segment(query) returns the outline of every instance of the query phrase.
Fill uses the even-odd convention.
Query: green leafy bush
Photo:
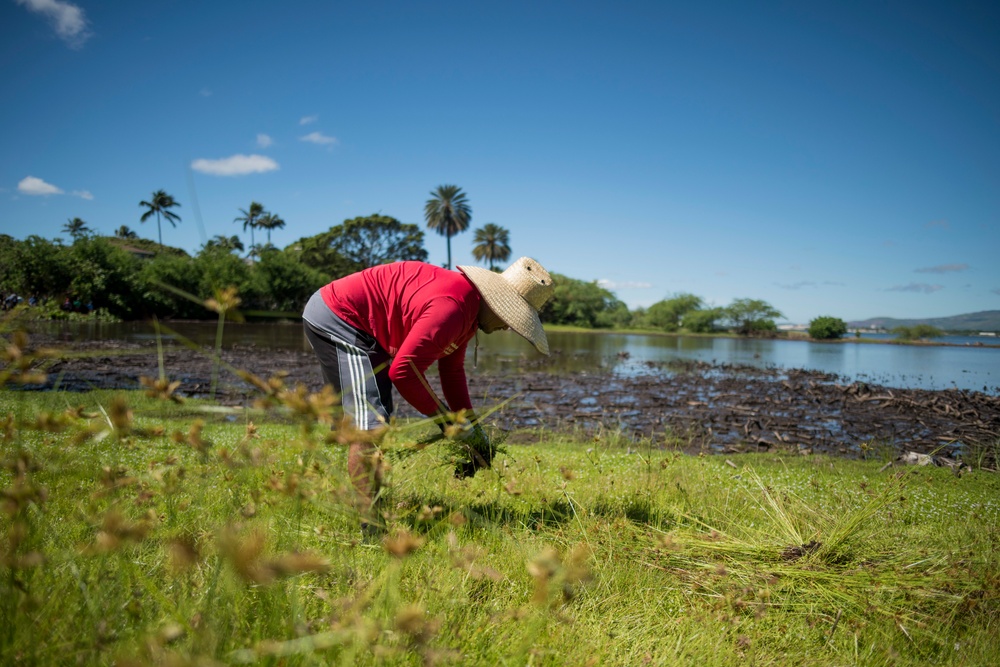
[[[776,330],[774,319],[783,316],[781,312],[765,301],[757,299],[741,298],[733,301],[725,310],[725,317],[738,334],[745,335]]]
[[[692,310],[685,313],[682,320],[682,327],[692,333],[711,333],[718,330],[718,322],[726,316],[722,308],[710,308],[706,309]]]
[[[670,298],[662,300],[650,306],[646,313],[646,319],[650,326],[670,332],[676,331],[681,327],[683,319],[688,313],[702,309],[702,298],[692,294],[676,294]]]
[[[893,329],[892,333],[896,335],[899,340],[917,340],[934,338],[944,336],[945,332],[938,328],[927,324],[917,324],[910,326],[900,326]]]
[[[629,319],[627,307],[608,290],[593,282],[583,281],[552,273],[552,279],[555,286],[553,297],[540,312],[541,320],[546,323],[604,328],[627,325]]]
[[[298,261],[285,252],[274,250],[264,250],[255,269],[262,291],[260,306],[266,310],[299,313],[312,294],[329,281],[329,277],[324,273]]]
[[[840,339],[847,331],[847,326],[845,322],[839,318],[828,316],[822,316],[811,320],[808,332],[810,337],[819,340]]]

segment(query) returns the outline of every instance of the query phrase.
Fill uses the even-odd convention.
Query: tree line
[[[37,308],[34,317],[68,318],[81,315],[118,319],[135,319],[149,317],[197,318],[210,316],[204,304],[222,289],[235,288],[246,311],[261,313],[297,314],[310,295],[326,282],[373,265],[400,260],[427,261],[423,232],[415,224],[406,224],[388,216],[374,215],[349,219],[320,234],[302,238],[281,250],[271,244],[271,231],[287,226],[283,218],[255,200],[232,220],[250,234],[249,248],[238,235],[217,235],[205,243],[194,256],[163,244],[162,229],[164,221],[174,227],[183,221],[177,210],[182,204],[162,189],[140,202],[140,223],[156,220],[157,242],[142,238],[126,225],[119,226],[112,237],[100,236],[80,217],[70,218],[61,230],[70,236],[70,242],[33,235],[22,241],[0,234],[0,303],[6,308],[23,301]],[[441,185],[433,191],[424,208],[427,227],[448,238],[448,268],[451,264],[451,237],[468,229],[472,212],[466,194],[456,185]],[[475,231],[473,256],[495,270],[497,263],[510,259],[509,231],[491,222]],[[267,231],[267,243],[257,244],[256,231]]]
[[[183,319],[213,318],[205,303],[223,288],[235,288],[247,314],[296,316],[314,291],[331,280],[377,264],[405,260],[427,261],[422,230],[383,214],[352,218],[319,234],[301,238],[282,250],[266,244],[252,258],[243,256],[240,240],[217,237],[205,243],[195,255],[148,240],[120,234],[110,237],[78,232],[71,243],[31,235],[22,241],[0,234],[0,292],[32,300],[38,318],[71,318],[78,314],[128,320],[152,317]],[[700,298],[689,294],[676,295],[645,308],[631,310],[610,291],[595,283],[553,273],[556,294],[541,312],[543,322],[593,328],[632,328],[703,333],[731,328],[742,334],[757,334],[775,331],[774,319],[782,314],[765,302],[742,298],[723,308],[706,306]],[[484,262],[495,263],[498,257],[484,253]]]
[[[218,235],[207,241],[194,256],[162,244],[162,222],[181,223],[177,200],[160,189],[141,202],[140,223],[156,219],[158,243],[142,238],[124,224],[110,237],[97,235],[81,218],[71,218],[63,228],[72,242],[31,236],[22,241],[0,234],[0,292],[30,299],[40,317],[73,317],[80,314],[126,320],[153,317],[194,319],[215,317],[205,304],[229,287],[237,290],[243,311],[252,315],[296,316],[314,291],[331,280],[371,266],[394,261],[428,259],[420,226],[378,214],[351,218],[316,235],[300,238],[281,250],[270,243],[271,230],[284,228],[287,222],[255,200],[232,220],[251,233],[249,250],[238,235]],[[730,330],[743,335],[772,335],[782,313],[763,300],[743,298],[723,307],[707,305],[699,296],[686,293],[674,294],[646,308],[631,310],[609,290],[594,282],[554,274],[555,295],[541,312],[543,322],[592,328],[627,328],[674,332],[707,333]],[[442,185],[431,192],[424,208],[426,226],[448,239],[448,269],[451,265],[451,238],[469,228],[473,213],[466,194],[456,185]],[[509,231],[493,222],[475,230],[472,251],[474,258],[494,270],[511,256]],[[835,318],[818,318],[814,338],[840,338],[847,326]],[[259,245],[254,237],[257,230],[267,231],[267,242]]]
[[[119,235],[108,237],[79,232],[70,244],[33,235],[21,241],[0,234],[0,292],[31,298],[40,317],[66,318],[75,313],[93,313],[111,319],[173,318],[194,319],[214,317],[203,303],[224,288],[235,287],[245,310],[252,314],[297,315],[313,292],[331,280],[374,265],[401,260],[427,261],[423,232],[416,225],[402,223],[389,216],[373,215],[350,219],[319,234],[302,238],[283,249],[264,245],[252,259],[241,255],[242,243],[217,237],[204,244],[195,256],[142,239]],[[732,328],[745,335],[775,331],[774,319],[782,314],[765,302],[740,298],[725,308],[707,307],[700,298],[689,294],[676,295],[644,309],[631,310],[610,291],[595,283],[553,273],[556,294],[541,312],[543,322],[593,328],[635,328],[702,333]],[[485,254],[486,263],[496,263],[497,257]]]
[[[99,236],[79,222],[70,221],[71,242],[32,235],[22,241],[0,234],[0,294],[16,295],[36,308],[35,317],[72,318],[77,315],[126,320],[154,317],[184,319],[210,318],[212,314],[205,303],[223,289],[235,288],[245,312],[258,315],[296,316],[314,291],[334,279],[374,265],[400,260],[428,260],[421,229],[383,214],[352,218],[315,236],[303,237],[283,249],[252,242],[248,254],[238,236],[216,236],[205,243],[193,257],[184,251],[141,238],[126,228],[119,228],[113,236]],[[261,215],[257,206],[244,211],[251,218]]]
[[[596,283],[579,280],[553,273],[556,294],[541,312],[542,321],[591,328],[619,328],[660,331],[670,333],[715,333],[728,331],[747,336],[776,334],[777,328],[775,320],[783,316],[781,312],[763,300],[746,298],[735,299],[727,306],[710,306],[700,297],[687,293],[674,294],[648,307],[631,310],[610,291]]]

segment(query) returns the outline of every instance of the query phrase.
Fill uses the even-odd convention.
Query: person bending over
[[[305,333],[320,362],[324,379],[340,395],[342,409],[359,435],[349,444],[348,471],[361,510],[363,527],[373,520],[372,507],[382,483],[374,459],[376,443],[393,414],[392,387],[419,412],[434,419],[444,432],[452,433],[454,415],[464,410],[468,422],[460,426],[465,436],[486,439],[473,414],[464,365],[467,346],[478,330],[488,333],[509,328],[528,340],[540,353],[548,355],[547,340],[538,313],[553,293],[552,278],[533,258],[521,257],[500,274],[475,266],[460,266],[454,271],[421,262],[406,261],[372,267],[334,281],[316,291],[303,311]],[[437,396],[426,380],[425,371],[437,360],[444,402]],[[477,468],[492,462],[475,459],[455,470],[458,477],[472,476]]]

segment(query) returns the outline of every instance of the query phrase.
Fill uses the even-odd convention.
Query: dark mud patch
[[[551,429],[569,426],[595,432],[618,432],[633,437],[651,437],[655,443],[677,435],[693,449],[717,452],[764,451],[778,449],[857,456],[885,448],[957,456],[968,450],[994,446],[1000,441],[1000,399],[983,394],[958,390],[929,391],[892,389],[860,383],[843,384],[819,372],[711,366],[683,373],[650,373],[626,377],[581,374],[563,378],[540,373],[476,379],[473,385],[487,387],[490,396],[518,395],[502,412],[511,425]]]
[[[679,438],[688,450],[718,452],[785,450],[828,453],[855,457],[877,449],[958,456],[986,448],[996,448],[1000,440],[1000,397],[964,390],[891,389],[873,384],[843,382],[838,376],[809,371],[685,362],[662,366],[642,366],[631,376],[601,372],[564,375],[522,368],[500,373],[469,372],[470,391],[481,410],[506,402],[492,417],[503,429],[567,430],[620,435],[630,439],[651,438],[654,444],[665,444]],[[139,389],[139,376],[158,377],[159,363],[155,345],[127,344],[115,341],[73,343],[73,354],[48,365],[48,382],[37,389],[87,390],[101,388]],[[288,372],[287,382],[318,390],[323,382],[312,351],[286,351],[241,344],[223,351],[217,398],[225,404],[248,404],[256,392],[231,370],[242,369],[266,378],[280,371]],[[210,389],[214,364],[209,352],[167,346],[161,363],[168,378],[182,382],[179,393],[206,398]],[[397,395],[398,415],[417,416]],[[54,343],[34,338],[33,344]]]

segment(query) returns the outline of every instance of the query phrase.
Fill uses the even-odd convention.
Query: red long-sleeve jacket
[[[447,407],[453,411],[472,408],[464,367],[467,344],[477,331],[480,294],[464,274],[421,262],[407,261],[373,267],[334,281],[319,290],[323,300],[337,316],[355,327],[372,335],[392,358],[388,376],[403,398],[423,414],[430,416],[439,412],[438,400],[426,383],[425,371],[436,360]]]

